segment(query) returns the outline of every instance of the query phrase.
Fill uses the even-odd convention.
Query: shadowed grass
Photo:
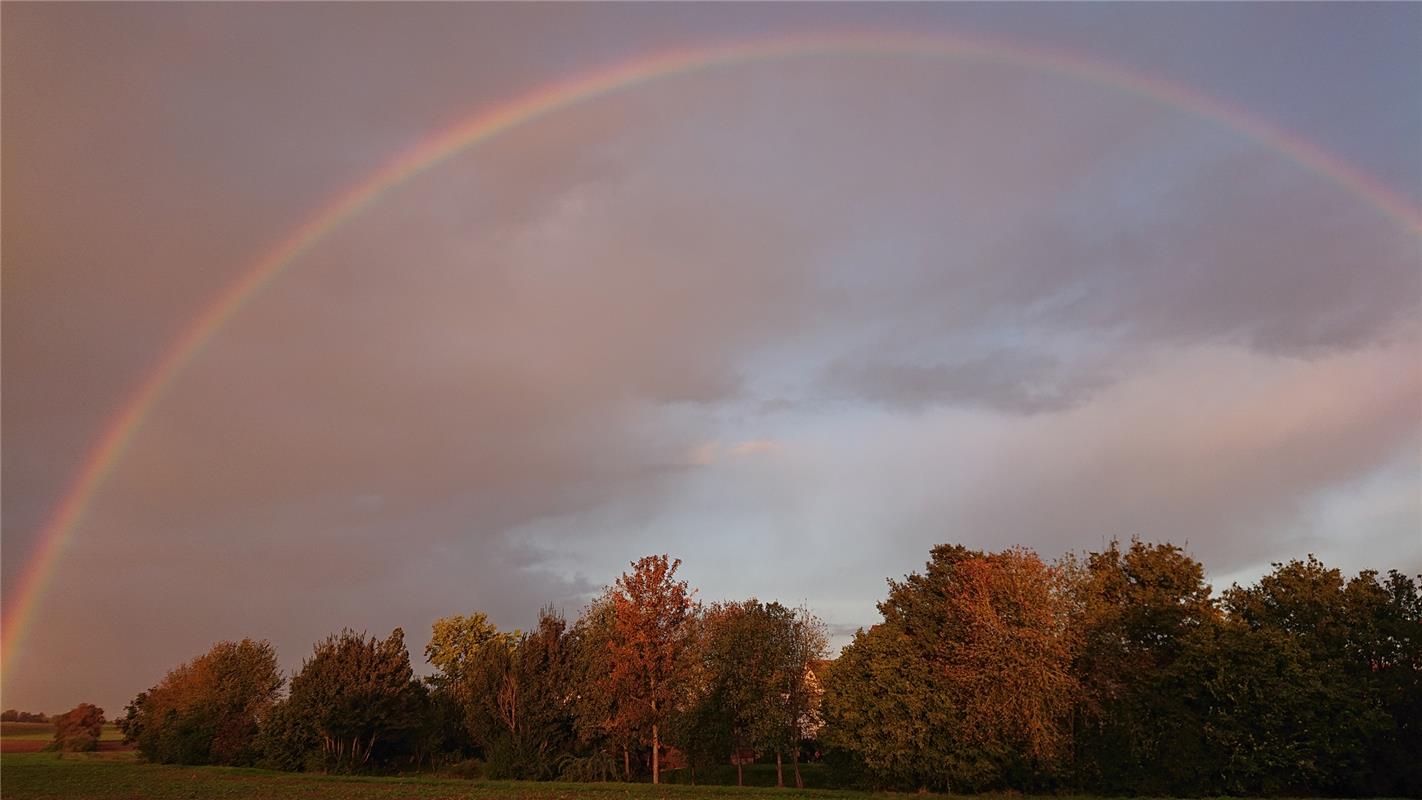
[[[0,796],[15,800],[198,800],[202,798],[230,798],[240,800],[488,800],[562,800],[612,798],[687,800],[706,798],[857,800],[908,796],[841,790],[804,790],[746,787],[595,783],[589,784],[467,780],[453,778],[324,776],[227,767],[187,767],[142,763],[129,751],[123,752],[60,755],[51,753],[9,754],[0,759]],[[1014,795],[978,795],[983,799],[1027,800],[1032,796]],[[1067,796],[1054,796],[1052,800],[1073,800]]]
[[[248,800],[319,798],[334,800],[442,800],[456,798],[512,798],[516,800],[570,800],[574,798],[704,798],[745,796],[810,798],[863,799],[868,795],[858,792],[818,790],[797,791],[748,788],[610,783],[590,784],[481,781],[428,777],[362,777],[314,775],[219,767],[185,767],[149,764],[136,761],[131,753],[60,756],[46,753],[5,755],[0,762],[4,798],[16,800],[71,798],[75,800],[131,800],[137,796],[157,800],[201,798],[241,798]]]

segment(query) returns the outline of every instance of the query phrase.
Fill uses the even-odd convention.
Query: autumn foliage
[[[210,764],[251,764],[257,757],[255,742],[260,722],[276,699],[284,682],[277,664],[275,649],[267,642],[245,639],[240,642],[219,642],[206,653],[171,670],[158,684],[141,694],[126,708],[126,716],[118,722],[127,742],[136,744],[140,752],[150,760],[166,763]]]
[[[64,714],[57,715],[52,721],[55,727],[54,739],[49,748],[63,752],[90,752],[96,750],[104,721],[104,710],[89,703],[82,703]]]
[[[632,571],[619,577],[610,592],[612,628],[608,643],[611,669],[602,682],[603,689],[619,700],[616,727],[630,734],[643,736],[651,748],[652,783],[660,782],[661,733],[674,710],[690,673],[696,604],[686,582],[674,580],[680,562],[663,555],[646,557],[632,564]]]
[[[431,769],[491,778],[742,782],[746,761],[774,764],[774,782],[904,790],[1082,792],[1116,795],[1420,795],[1422,783],[1422,598],[1412,577],[1364,571],[1351,579],[1311,558],[1280,564],[1254,584],[1214,593],[1200,564],[1178,546],[1134,541],[1048,562],[1028,549],[981,551],[957,545],[934,546],[923,569],[890,581],[877,624],[858,630],[836,659],[829,660],[826,625],[807,609],[754,599],[700,603],[669,555],[640,558],[571,620],[546,607],[532,630],[500,630],[480,611],[437,619],[424,653],[435,674],[415,677],[400,629],[383,640],[348,630],[319,642],[281,697],[275,654],[266,642],[223,643],[176,669],[130,704],[120,726],[148,759],[189,763],[254,763],[278,769],[380,772]],[[805,758],[821,761],[807,775]]]

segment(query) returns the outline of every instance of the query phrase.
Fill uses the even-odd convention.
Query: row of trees
[[[753,600],[704,605],[676,574],[679,562],[655,555],[635,563],[571,622],[547,608],[531,631],[500,631],[480,612],[438,620],[424,653],[435,674],[415,679],[401,630],[382,640],[347,630],[318,643],[285,691],[274,651],[264,642],[225,643],[175,670],[129,705],[120,727],[150,760],[187,763],[259,764],[280,769],[338,771],[416,769],[478,759],[491,778],[661,781],[668,766],[690,773],[754,756],[776,761],[778,783],[801,782],[801,753],[824,751],[827,771],[844,783],[911,790],[1081,790],[1117,794],[1281,793],[1422,795],[1422,601],[1411,577],[1364,572],[1349,580],[1313,559],[1282,564],[1255,584],[1213,595],[1200,564],[1177,547],[1136,542],[1050,563],[1022,548],[993,553],[946,545],[934,548],[925,570],[890,582],[880,624],[858,632],[836,662],[825,662],[825,625],[807,610]]]
[[[130,704],[118,725],[148,759],[172,763],[260,764],[281,769],[339,771],[433,765],[478,756],[491,777],[602,780],[647,774],[658,783],[668,754],[685,768],[724,763],[737,748],[787,757],[798,785],[801,740],[813,723],[817,701],[809,666],[825,657],[824,624],[805,609],[751,600],[702,606],[686,583],[674,577],[681,562],[653,555],[636,562],[572,623],[546,608],[532,631],[499,631],[481,612],[436,620],[424,655],[436,671],[429,679],[415,679],[401,629],[382,641],[348,629],[317,644],[282,696],[283,681],[273,648],[266,642],[223,643],[176,669]]]
[[[0,722],[21,722],[46,723],[51,721],[49,716],[41,712],[26,712],[13,709],[9,709],[0,714]]]
[[[1048,565],[1028,550],[983,553],[956,546],[936,547],[924,573],[891,583],[882,623],[857,634],[829,673],[825,694],[826,743],[843,751],[880,785],[966,791],[1005,787],[1041,790],[1080,788],[1106,794],[1422,794],[1422,607],[1416,583],[1404,574],[1364,572],[1350,580],[1312,558],[1281,564],[1252,587],[1233,587],[1214,599],[1200,564],[1176,547],[1137,542]]]

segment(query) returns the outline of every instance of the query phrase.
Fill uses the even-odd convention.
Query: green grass
[[[51,741],[54,736],[54,725],[49,723],[2,722],[0,726],[0,737],[6,740],[31,741]],[[122,734],[113,723],[104,725],[100,735],[100,741],[122,741]]]
[[[698,784],[734,786],[738,777],[735,765],[723,764],[710,768],[703,767],[696,770],[695,777]],[[743,766],[744,785],[750,787],[776,787],[776,769],[774,763],[756,763]],[[810,789],[843,788],[843,784],[837,785],[832,782],[833,777],[822,763],[801,763],[800,770],[805,786]],[[688,770],[678,770],[666,774],[663,779],[672,784],[689,784],[692,776]],[[784,779],[787,786],[794,786],[794,773],[792,765],[787,761],[783,767]]]
[[[724,786],[698,786],[609,783],[593,784],[488,781],[430,777],[361,777],[310,775],[223,767],[182,767],[142,763],[132,751],[61,755],[50,753],[7,754],[0,758],[0,797],[16,800],[198,800],[221,798],[241,800],[504,800],[612,800],[698,800],[702,798],[740,798],[744,800],[812,799],[823,800],[868,800],[909,795],[874,794],[844,790],[804,790]],[[1029,795],[979,795],[973,800],[1031,800]],[[766,765],[755,765],[758,778]],[[1049,800],[1074,800],[1064,795]]]
[[[132,753],[65,755],[37,753],[4,755],[0,760],[0,797],[17,800],[71,798],[75,800],[130,800],[141,797],[156,800],[196,800],[200,798],[240,798],[244,800],[288,800],[296,798],[331,800],[441,800],[457,798],[508,798],[514,800],[571,800],[575,798],[661,798],[691,800],[698,798],[823,798],[827,800],[864,800],[868,795],[857,792],[814,790],[799,791],[751,788],[606,783],[588,784],[480,781],[427,777],[382,778],[309,775],[220,767],[183,767],[148,764],[137,761]]]

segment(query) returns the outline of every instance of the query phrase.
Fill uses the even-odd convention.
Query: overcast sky
[[[501,626],[527,626],[546,603],[572,614],[637,556],[669,551],[705,600],[751,596],[810,604],[839,633],[875,622],[885,579],[920,567],[933,543],[1034,547],[1047,558],[1135,535],[1187,545],[1219,588],[1311,551],[1340,568],[1422,569],[1422,241],[1372,203],[1217,119],[1018,63],[838,55],[741,64],[679,76],[572,107],[470,150],[391,192],[317,246],[232,319],[165,394],[92,502],[4,675],[4,706],[55,712],[91,700],[113,712],[170,668],[224,638],[270,638],[293,668],[317,639],[346,625],[380,634],[402,625],[417,661],[434,617],[483,609]],[[1422,194],[1422,5],[525,5],[3,4],[3,580],[8,605],[53,509],[116,408],[220,291],[317,209],[400,152],[462,118],[550,82],[675,46],[811,31],[871,30],[984,34],[1058,49],[1210,94],[1317,146],[1418,206]]]

